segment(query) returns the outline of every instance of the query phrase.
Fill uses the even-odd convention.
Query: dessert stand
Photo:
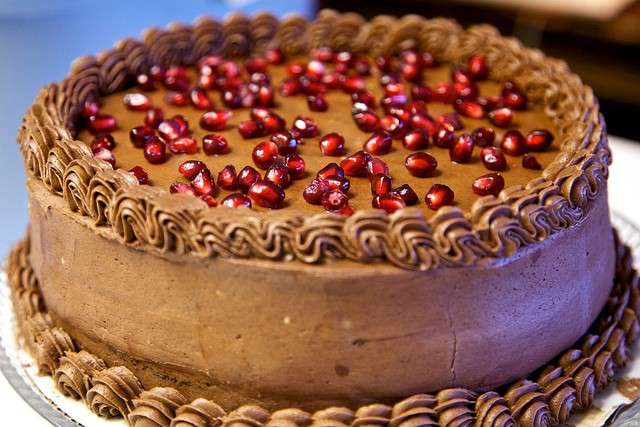
[[[0,369],[16,392],[38,413],[53,425],[60,427],[91,426],[121,426],[126,424],[120,419],[108,420],[97,416],[81,401],[74,400],[63,395],[55,388],[52,377],[38,375],[34,359],[23,349],[16,334],[15,321],[6,274],[3,270],[0,274]],[[640,426],[640,345],[637,341],[634,346],[633,357],[625,368],[619,371],[607,389],[597,394],[592,407],[588,410],[572,415],[567,425],[579,427],[617,426],[622,427]],[[636,268],[640,268],[640,228],[618,213],[613,213],[612,219],[620,237],[634,251]]]

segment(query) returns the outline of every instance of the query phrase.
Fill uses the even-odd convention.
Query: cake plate
[[[23,349],[16,334],[15,321],[6,274],[3,270],[0,274],[0,369],[16,392],[38,413],[53,425],[59,427],[93,426],[100,427],[113,427],[126,425],[121,419],[107,420],[99,417],[89,410],[82,401],[77,401],[64,396],[55,388],[52,376],[39,376],[34,359]],[[572,415],[567,425],[579,427],[598,427],[602,426],[631,427],[640,427],[640,341],[634,344],[633,358],[626,367],[618,371],[614,379],[607,389],[597,394],[592,407],[588,410]],[[640,228],[622,214],[613,212],[612,221],[621,239],[633,249],[635,267],[640,269]]]

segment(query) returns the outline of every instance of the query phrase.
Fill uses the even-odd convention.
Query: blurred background
[[[329,7],[342,11],[356,11],[367,17],[382,13],[396,15],[415,13],[430,17],[442,15],[455,18],[465,26],[477,23],[489,23],[499,28],[503,34],[516,36],[527,45],[540,48],[550,55],[563,58],[594,89],[600,100],[611,134],[633,140],[640,141],[640,90],[640,0],[413,0],[375,1],[367,0],[156,0],[152,2],[139,0],[116,0],[99,2],[88,0],[0,0],[0,179],[0,198],[3,202],[0,233],[0,254],[3,258],[11,243],[21,236],[26,226],[27,210],[22,161],[14,140],[21,118],[41,85],[64,78],[70,63],[77,56],[95,53],[110,46],[121,37],[139,35],[148,26],[163,26],[172,21],[192,22],[199,15],[222,16],[231,10],[240,10],[249,13],[265,9],[279,16],[292,12],[313,16],[318,8]]]

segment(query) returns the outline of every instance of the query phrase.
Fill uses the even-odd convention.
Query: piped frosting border
[[[85,402],[93,412],[103,417],[125,417],[131,426],[212,427],[218,426],[229,427],[351,427],[369,426],[392,427],[464,426],[487,427],[546,427],[564,423],[574,411],[590,407],[597,391],[609,385],[616,369],[623,367],[630,357],[630,347],[640,333],[638,318],[640,307],[640,278],[634,269],[631,250],[615,237],[616,269],[613,289],[603,310],[589,332],[572,348],[565,351],[555,360],[526,379],[515,382],[502,390],[480,393],[461,388],[443,389],[434,394],[416,394],[392,405],[375,403],[353,410],[343,407],[330,407],[311,414],[295,407],[270,412],[256,405],[245,405],[228,412],[214,402],[201,398],[189,402],[178,390],[168,387],[155,387],[148,390],[126,366],[107,366],[99,357],[79,348],[68,333],[54,324],[46,309],[29,257],[30,244],[28,238],[20,242],[9,255],[7,269],[12,298],[20,331],[27,347],[34,355],[40,373],[52,376],[58,389],[67,396]]]
[[[582,220],[593,199],[606,185],[610,160],[606,127],[593,93],[562,61],[548,58],[539,51],[523,47],[516,39],[501,37],[495,28],[485,25],[473,26],[465,30],[452,20],[408,15],[400,19],[381,15],[368,22],[356,14],[322,10],[313,22],[295,14],[279,20],[266,12],[249,17],[234,13],[221,21],[206,17],[196,20],[193,25],[173,23],[165,29],[151,28],[144,33],[141,41],[129,38],[117,42],[114,47],[95,56],[77,58],[64,82],[43,88],[23,120],[18,139],[28,173],[41,180],[49,191],[63,197],[70,210],[92,218],[97,226],[111,227],[123,243],[153,252],[187,254],[205,257],[257,257],[276,260],[283,259],[314,263],[336,258],[364,262],[385,260],[401,268],[427,270],[432,268],[472,265],[483,259],[496,259],[514,254],[520,248],[540,241]],[[234,210],[231,216],[225,208],[208,209],[202,200],[139,184],[130,174],[93,157],[88,145],[74,139],[78,115],[85,101],[124,89],[138,73],[146,71],[152,64],[192,64],[206,54],[220,53],[236,58],[277,46],[289,55],[300,55],[315,47],[327,45],[335,50],[350,50],[374,55],[412,48],[431,52],[438,61],[460,63],[473,54],[484,54],[491,69],[491,78],[500,81],[513,80],[526,92],[531,102],[542,106],[557,125],[560,152],[539,177],[522,186],[508,187],[497,196],[480,197],[467,213],[456,207],[444,207],[428,220],[418,208],[406,208],[389,215],[379,209],[362,210],[349,217],[326,213],[306,217],[286,211],[260,212]]]

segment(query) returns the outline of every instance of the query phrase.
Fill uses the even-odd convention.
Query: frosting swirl
[[[222,420],[226,413],[220,406],[211,401],[202,398],[198,398],[191,402],[183,405],[176,410],[176,416],[171,422],[170,427],[217,427],[222,424]]]
[[[92,377],[96,372],[107,368],[104,361],[83,350],[79,352],[71,352],[67,351],[60,359],[60,364],[53,374],[54,381],[57,389],[65,395],[77,400],[80,399],[85,399],[87,392],[92,386]]]
[[[131,411],[133,407],[133,400],[142,393],[143,389],[142,385],[136,376],[124,366],[116,366],[95,373],[92,378],[93,386],[88,391],[86,395],[86,400],[91,410],[99,416],[107,418],[120,417],[126,417]]]
[[[187,402],[183,395],[173,388],[167,387],[155,387],[150,390],[142,392],[139,398],[133,399],[133,404],[134,408],[128,416],[129,423],[134,427],[152,426],[163,427],[169,427],[171,420],[176,416],[176,410]]]

